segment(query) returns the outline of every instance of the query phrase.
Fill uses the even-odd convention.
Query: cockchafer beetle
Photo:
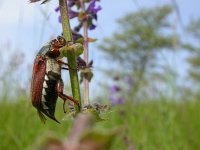
[[[58,36],[58,38],[53,40],[46,45],[41,48],[36,57],[34,62],[32,75],[31,90],[32,105],[37,109],[39,116],[44,123],[45,123],[46,120],[45,115],[57,122],[60,123],[55,117],[55,109],[58,96],[59,97],[64,100],[63,109],[64,109],[65,102],[67,99],[73,102],[79,106],[79,102],[71,97],[67,95],[63,94],[63,89],[64,85],[61,76],[61,69],[69,69],[71,68],[62,67],[62,65],[69,65],[58,59],[60,54],[58,49],[66,45],[66,42],[64,38],[60,36]]]

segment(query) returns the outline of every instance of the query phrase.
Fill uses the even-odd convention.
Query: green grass
[[[131,104],[127,104],[115,107],[106,116],[107,120],[96,124],[97,127],[104,129],[108,131],[118,128],[120,128],[120,132],[116,138],[112,146],[112,150],[123,150],[128,148],[128,144],[125,144],[124,137],[128,139],[130,144],[133,144],[135,149],[140,150],[159,150],[157,149],[166,150],[195,150],[200,149],[200,141],[199,143],[200,135],[200,101],[188,101],[178,102],[168,101],[168,102],[160,100],[161,101],[147,101],[139,103],[137,106],[132,106]],[[63,103],[59,102],[56,110],[56,116],[62,123],[58,124],[50,120],[47,121],[45,125],[41,123],[36,111],[31,105],[29,100],[20,100],[16,102],[0,101],[0,149],[9,150],[19,150],[29,149],[42,136],[50,133],[62,139],[62,138],[66,137],[69,132],[72,121],[73,120],[61,121],[64,115],[61,104]]]

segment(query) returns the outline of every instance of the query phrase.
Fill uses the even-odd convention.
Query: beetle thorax
[[[57,60],[47,57],[46,61],[47,59],[46,66],[46,73],[51,72],[56,73],[54,74],[60,75],[61,73],[61,68],[57,61]]]

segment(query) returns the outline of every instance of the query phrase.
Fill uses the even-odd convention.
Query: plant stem
[[[65,0],[59,0],[60,14],[61,14],[62,24],[64,38],[66,39],[68,45],[69,47],[72,43],[73,42],[72,39],[71,29],[70,26],[68,14],[67,1]],[[69,69],[69,73],[70,77],[72,92],[74,100],[75,98],[80,104],[81,107],[81,99],[79,83],[77,71],[78,70],[74,69]],[[74,51],[72,50],[67,50],[66,48],[67,54],[68,63],[70,67],[71,68],[77,68],[76,56]],[[80,106],[79,108],[76,104],[75,107],[76,112],[79,112],[80,110]]]
[[[88,49],[88,26],[87,19],[86,19],[84,20],[83,21],[84,38],[84,59],[87,65],[88,63],[89,56]],[[83,83],[84,81],[84,101],[83,101],[85,105],[89,104],[89,82],[88,80],[84,78]],[[85,5],[84,0],[80,0],[81,6],[81,10],[82,8],[83,13],[85,13]]]

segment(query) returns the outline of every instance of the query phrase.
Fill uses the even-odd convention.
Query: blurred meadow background
[[[107,133],[111,132],[115,129],[121,129],[113,140],[110,149],[117,150],[155,150],[159,149],[166,150],[196,150],[200,149],[200,65],[200,17],[199,2],[195,0],[186,1],[176,0],[161,1],[157,0],[126,0],[122,1],[108,0],[103,0],[97,5],[101,5],[102,9],[99,13],[97,23],[96,21],[97,28],[93,31],[89,31],[89,37],[98,39],[96,42],[89,45],[90,54],[90,60],[94,61],[93,70],[94,76],[90,84],[90,102],[103,104],[112,107],[107,111],[101,113],[102,117],[106,120],[96,123],[97,130],[103,130]],[[33,61],[39,49],[46,43],[62,33],[62,27],[58,20],[59,13],[55,12],[55,9],[58,5],[58,1],[54,0],[45,5],[35,4],[31,4],[26,0],[0,0],[0,42],[0,150],[18,150],[33,149],[44,138],[48,136],[56,137],[59,139],[67,138],[69,132],[73,123],[73,119],[67,119],[62,109],[62,101],[58,100],[56,115],[61,124],[57,124],[48,118],[46,124],[42,124],[37,114],[36,110],[32,107],[30,97],[30,85]],[[71,95],[68,72],[64,70],[63,77],[66,86],[65,93]],[[72,28],[76,23],[73,19],[71,23]],[[84,91],[82,85],[80,90]]]

